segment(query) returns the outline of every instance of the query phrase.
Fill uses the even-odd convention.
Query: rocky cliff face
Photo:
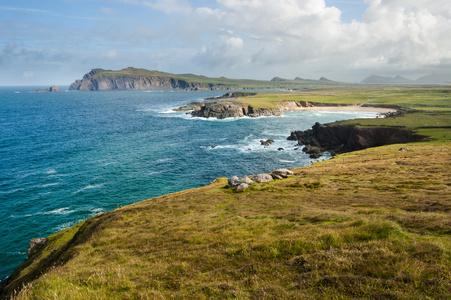
[[[241,102],[232,100],[218,100],[216,101],[212,101],[201,103],[201,107],[195,107],[191,114],[194,117],[215,118],[222,119],[230,117],[242,117],[247,116],[251,117],[268,116],[279,116],[283,113],[281,109],[256,109],[251,106]]]
[[[105,70],[97,69],[93,69],[92,71],[84,75],[81,80],[77,80],[71,84],[69,90],[91,91],[102,90],[139,90],[162,89],[174,89],[197,90],[216,90],[225,89],[225,87],[221,85],[202,83],[189,82],[177,78],[161,76],[122,75],[118,75],[114,76],[108,73],[102,72]]]
[[[337,123],[324,124],[316,123],[311,129],[304,131],[296,131],[291,133],[289,140],[297,140],[299,145],[306,145],[303,151],[309,153],[313,158],[320,156],[322,152],[328,151],[333,155],[340,153],[355,151],[378,146],[400,143],[418,142],[424,139],[423,136],[415,134],[410,130],[402,128],[374,127],[360,128],[352,125]]]

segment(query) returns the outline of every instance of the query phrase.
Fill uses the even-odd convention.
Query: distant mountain
[[[424,76],[417,79],[416,82],[416,83],[421,84],[451,84],[451,75],[441,74],[430,74],[425,76]]]
[[[389,84],[393,85],[406,84],[451,84],[451,75],[441,74],[430,74],[425,76],[421,77],[416,80],[411,80],[401,76],[391,77],[384,77],[376,75],[372,75],[363,80],[360,84]]]
[[[276,82],[288,81],[288,79],[286,79],[279,77],[275,77],[273,78],[269,81]]]
[[[405,78],[401,76],[391,77],[384,77],[376,75],[371,75],[362,81],[361,84],[413,84],[416,82],[415,81]]]

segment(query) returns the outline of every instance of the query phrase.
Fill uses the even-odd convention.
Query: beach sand
[[[368,112],[385,113],[396,112],[396,109],[386,108],[375,107],[357,106],[316,106],[312,107],[300,107],[296,110],[320,111],[357,111]]]

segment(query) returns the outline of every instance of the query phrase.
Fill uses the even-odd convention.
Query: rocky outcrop
[[[297,140],[299,145],[305,145],[303,151],[309,153],[312,158],[316,158],[322,153],[328,151],[333,155],[341,153],[355,151],[373,147],[399,143],[419,142],[425,138],[415,133],[410,130],[405,128],[383,127],[357,127],[353,125],[339,123],[321,124],[317,122],[311,129],[304,131],[298,131],[292,132],[288,140]]]
[[[71,84],[69,90],[89,91],[106,90],[141,90],[164,89],[202,90],[219,90],[226,89],[229,88],[221,84],[209,83],[201,82],[189,81],[185,80],[174,74],[154,72],[141,69],[128,68],[120,71],[109,71],[101,69],[92,69],[89,73],[85,74],[81,80],[77,80]]]
[[[53,85],[52,86],[46,89],[40,89],[34,91],[36,92],[59,92],[61,91],[57,86]]]
[[[47,243],[47,239],[45,238],[36,238],[38,239],[34,239],[30,240],[30,241],[28,249],[28,257],[31,257],[36,250],[43,247]]]
[[[279,116],[282,114],[282,110],[278,109],[257,109],[245,103],[234,100],[219,100],[213,101],[203,102],[201,106],[197,110],[197,108],[190,114],[194,117],[215,118],[222,119],[232,117],[242,117],[246,116],[250,117],[271,116]]]

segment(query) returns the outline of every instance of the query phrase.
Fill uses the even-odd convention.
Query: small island
[[[60,88],[59,89],[56,85],[52,85],[52,86],[46,89],[38,89],[33,92],[59,92],[61,91]]]

